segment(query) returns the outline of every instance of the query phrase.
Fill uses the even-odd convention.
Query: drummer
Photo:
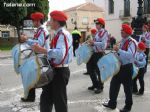
[[[132,81],[133,67],[132,62],[133,64],[135,54],[136,52],[137,46],[135,42],[136,41],[131,38],[132,32],[132,28],[128,25],[123,23],[121,33],[122,38],[119,48],[116,44],[113,48],[113,50],[117,52],[119,56],[121,63],[121,65],[120,70],[118,74],[114,76],[113,77],[110,84],[109,97],[110,99],[108,103],[103,103],[103,106],[111,109],[115,109],[117,105],[117,99],[121,84],[123,84],[126,100],[125,99],[125,104],[124,108],[119,111],[122,112],[129,112],[131,110],[133,102],[132,99]]]
[[[93,40],[96,34],[97,30],[96,28],[92,28],[91,31],[91,35],[89,35],[87,36],[86,41],[91,40]],[[86,66],[87,72],[84,73],[84,75],[89,75],[88,64],[90,63],[87,63]]]
[[[66,87],[68,83],[70,75],[69,65],[68,65],[72,60],[73,56],[72,37],[70,33],[64,28],[66,25],[67,17],[65,13],[61,11],[54,11],[50,13],[51,21],[50,19],[50,23],[51,29],[55,30],[55,36],[52,41],[51,44],[51,48],[48,50],[39,46],[40,45],[34,45],[33,48],[35,51],[40,52],[46,54],[51,62],[52,67],[53,65],[54,71],[54,77],[53,81],[44,87],[41,89],[43,89],[40,100],[40,112],[52,112],[52,108],[54,104],[55,108],[55,111],[58,112],[68,112],[67,99],[67,89]]]
[[[44,14],[40,12],[36,12],[31,14],[31,18],[33,22],[34,27],[37,28],[37,29],[34,35],[34,38],[30,39],[24,34],[21,35],[20,40],[21,42],[25,42],[29,45],[31,46],[36,43],[43,47],[45,47],[47,49],[49,48],[48,35],[48,31],[42,26],[44,18]],[[21,101],[26,102],[34,102],[35,100],[35,89],[33,88],[31,89],[30,90],[28,96],[25,100],[25,98],[21,98]]]
[[[87,69],[89,70],[90,76],[92,82],[92,86],[88,87],[88,90],[92,90],[95,91],[96,95],[97,94],[102,92],[104,87],[103,88],[103,83],[101,81],[100,76],[100,72],[97,65],[98,60],[104,55],[106,47],[107,47],[108,35],[108,33],[106,29],[105,28],[105,20],[102,18],[98,18],[95,20],[93,21],[95,22],[97,31],[95,36],[93,40],[90,40],[88,41],[91,46],[93,47],[94,51],[94,53],[88,63],[89,63]]]
[[[144,24],[142,28],[143,32],[143,34],[141,36],[139,41],[141,41],[145,43],[146,44],[146,48],[145,53],[147,57],[146,56],[146,61],[145,72],[147,72],[147,67],[149,54],[150,44],[150,35],[149,26],[146,24]]]
[[[139,42],[138,44],[138,48],[135,58],[135,62],[134,62],[137,67],[139,68],[138,75],[134,78],[133,83],[133,92],[132,90],[133,94],[139,95],[143,95],[144,93],[144,84],[145,86],[144,81],[145,68],[146,62],[146,57],[145,53],[144,53],[146,49],[146,45],[142,42]],[[137,80],[139,80],[140,88],[138,91]]]

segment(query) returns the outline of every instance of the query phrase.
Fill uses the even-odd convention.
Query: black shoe
[[[115,105],[111,105],[108,103],[103,103],[102,105],[107,108],[112,109],[116,109],[116,106]]]
[[[139,96],[144,94],[144,92],[137,92],[136,95],[140,95]]]
[[[88,90],[94,90],[96,88],[93,86],[89,87],[88,86]]]
[[[86,72],[82,74],[86,75],[90,75],[89,74],[88,72]]]
[[[139,89],[139,94],[142,95],[144,94],[144,89]]]
[[[124,108],[119,111],[121,112],[130,112],[131,109]]]
[[[101,93],[103,90],[104,89],[96,89],[95,92],[97,94]]]
[[[34,102],[36,100],[34,99],[29,99],[21,98],[21,101],[24,102]]]
[[[132,94],[136,95],[138,92],[132,92]]]
[[[134,90],[133,89],[132,94],[137,94],[138,92],[138,90]]]

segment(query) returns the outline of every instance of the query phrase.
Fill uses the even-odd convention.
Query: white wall
[[[116,36],[117,41],[118,40],[122,39],[120,38],[120,34],[121,24],[124,22],[126,22],[126,20],[121,20],[120,17],[124,12],[124,0],[114,0],[114,14],[109,14],[109,8],[108,10],[109,2],[108,4],[109,0],[94,0],[94,2],[95,4],[100,6],[104,8],[105,14],[106,24],[106,28],[115,38]],[[130,0],[130,13],[132,17],[135,17],[137,14],[138,0]],[[85,0],[88,1],[93,2],[93,0]],[[131,21],[131,20],[132,19],[128,20]]]
[[[138,5],[138,0],[130,0],[130,4],[131,16],[133,17],[137,15],[137,11],[138,7],[137,9]]]

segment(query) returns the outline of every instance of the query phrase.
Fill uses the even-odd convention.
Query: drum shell
[[[80,65],[83,63],[85,63],[86,64],[90,59],[93,53],[93,49],[90,45],[86,44],[81,44],[83,45],[79,46],[77,50],[75,51],[77,59],[77,64]]]
[[[38,81],[35,86],[37,88],[39,88],[46,85],[52,81],[54,76],[53,68],[52,67],[49,62],[49,61],[46,56],[42,54],[38,54],[37,56],[38,60],[38,63],[40,67],[40,77]]]

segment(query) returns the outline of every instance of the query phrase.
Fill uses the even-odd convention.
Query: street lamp
[[[139,35],[143,34],[142,33],[142,28],[143,24],[147,23],[147,18],[145,17],[143,17],[143,0],[138,0],[138,5],[139,5],[137,13],[137,17],[134,17],[133,16],[131,25],[134,30],[133,39],[134,37],[137,41],[139,39]]]

